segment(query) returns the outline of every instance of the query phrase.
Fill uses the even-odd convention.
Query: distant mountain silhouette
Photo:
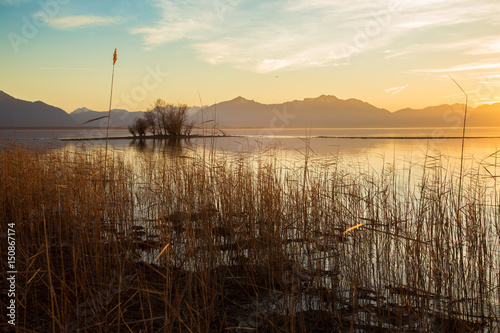
[[[321,127],[365,128],[404,127],[459,127],[463,125],[464,105],[460,104],[433,106],[422,109],[403,109],[392,113],[385,109],[378,108],[368,103],[355,99],[342,100],[330,95],[323,95],[316,98],[307,98],[301,101],[297,100],[280,104],[263,104],[240,97],[198,111],[197,120],[201,121],[201,111],[205,122],[211,119],[216,121],[218,127],[264,127],[268,128],[285,127],[291,128],[296,127],[316,128]],[[500,127],[500,103],[490,105],[484,105],[476,108],[468,107],[467,127]]]
[[[346,128],[395,127],[459,127],[463,125],[464,104],[431,106],[423,109],[402,109],[393,113],[356,99],[343,100],[331,95],[323,95],[316,98],[309,98],[278,104],[264,104],[241,97],[202,108],[196,107],[189,108],[190,117],[196,121],[199,127],[203,121],[206,128],[214,126],[221,128],[240,127],[289,128],[342,127]],[[87,108],[76,109],[69,115],[61,109],[39,102],[30,102],[19,100],[0,91],[0,126],[61,127],[79,126],[91,119],[107,116],[108,111],[94,111]],[[500,103],[468,108],[467,127],[500,127]],[[129,112],[125,109],[112,110],[110,125],[114,127],[126,127],[143,114],[142,111]],[[107,127],[107,117],[85,125],[93,127]]]
[[[433,106],[422,109],[404,109],[394,112],[391,116],[389,126],[392,127],[459,127],[463,126],[465,104],[455,104],[453,105],[445,105]],[[500,126],[500,103],[485,105],[474,108],[468,106],[467,123],[467,127],[496,127]]]
[[[0,91],[0,127],[72,127],[78,125],[64,110],[44,103],[40,101],[32,102],[17,99],[9,95],[2,91]]]
[[[107,121],[108,111],[95,111],[84,107],[75,110],[69,115],[80,125],[90,120],[105,116],[107,117],[89,123],[82,126],[89,127],[107,127],[108,119]],[[129,112],[129,111],[121,109],[113,109],[111,112],[110,127],[126,127],[132,123],[136,118],[141,117],[144,112],[142,111]]]
[[[391,113],[387,110],[378,108],[368,103],[355,99],[342,100],[330,95],[323,95],[317,98],[307,98],[302,101],[296,101],[285,103],[282,105],[274,105],[273,108],[286,110],[291,114],[297,115],[290,123],[290,127],[383,127],[389,120]]]
[[[280,104],[262,104],[241,97],[209,107],[203,111],[205,120],[216,117],[218,127],[313,127],[380,127],[386,125],[391,115],[389,111],[355,99],[341,100],[333,96],[323,95],[317,98],[307,98],[301,101],[297,100]],[[198,119],[201,119],[201,111],[199,111]]]

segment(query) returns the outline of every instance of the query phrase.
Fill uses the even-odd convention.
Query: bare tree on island
[[[158,134],[159,134],[159,129],[157,123],[157,115],[154,109],[148,109],[143,115],[143,117],[147,123],[149,132],[154,136]]]
[[[128,129],[131,134],[135,137],[137,135],[141,137],[145,136],[147,132],[148,128],[148,123],[146,119],[142,118],[137,118],[132,124],[128,126]]]
[[[139,126],[146,126],[146,131],[148,131],[154,136],[165,136],[176,137],[189,136],[195,123],[194,121],[188,121],[188,116],[187,112],[188,108],[186,104],[180,104],[176,106],[167,103],[161,99],[157,99],[153,108],[146,111],[142,117],[140,122],[137,121],[132,124],[130,130],[139,133]]]

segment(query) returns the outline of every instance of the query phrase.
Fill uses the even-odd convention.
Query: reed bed
[[[104,150],[96,147],[65,149],[33,149],[4,143],[0,150],[0,232],[3,245],[7,233],[7,223],[15,223],[17,248],[17,328],[44,332],[337,332],[389,331],[398,332],[495,332],[500,324],[500,229],[495,156],[464,166],[461,200],[458,208],[458,173],[437,153],[400,171],[387,162],[378,170],[365,165],[354,167],[336,157],[318,159],[307,149],[301,163],[288,163],[271,151],[250,155],[219,155],[213,150],[200,152],[174,149],[175,153],[153,154],[142,153],[131,159],[124,153],[114,150],[106,158]],[[6,246],[2,245],[0,252],[2,264],[1,279],[5,281],[7,263]],[[8,303],[2,292],[2,309]]]

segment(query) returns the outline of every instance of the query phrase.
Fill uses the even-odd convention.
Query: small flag
[[[113,59],[113,64],[114,66],[117,60],[117,51],[116,47],[114,52]]]

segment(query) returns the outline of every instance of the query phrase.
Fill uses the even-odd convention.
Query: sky
[[[355,98],[392,111],[408,107],[413,108],[465,102],[465,96],[450,76],[468,93],[470,106],[500,102],[500,4],[497,0],[268,0],[185,0],[107,1],[85,0],[0,0],[0,89],[14,97],[30,101],[41,100],[69,112],[81,107],[97,110],[109,110],[114,49],[117,49],[118,60],[115,65],[112,107],[133,111],[148,109],[159,97],[172,104],[180,103],[192,106],[210,105],[240,96],[267,104],[331,95],[342,99]]]

